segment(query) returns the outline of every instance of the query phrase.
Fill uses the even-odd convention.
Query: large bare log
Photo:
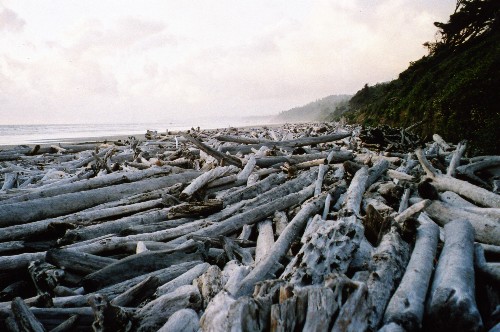
[[[139,332],[148,332],[156,331],[164,325],[170,317],[173,314],[179,310],[189,308],[197,310],[201,305],[201,297],[197,287],[190,285],[180,287],[174,291],[166,294],[150,302],[136,312],[135,318],[138,322],[135,329]]]
[[[181,309],[172,314],[167,321],[157,332],[171,332],[175,331],[184,332],[197,332],[200,327],[199,319],[197,314],[195,310],[189,309]]]
[[[65,194],[52,197],[36,199],[31,201],[8,204],[3,205],[0,211],[0,226],[2,227],[25,223],[48,218],[55,217],[74,212],[106,202],[119,199],[130,195],[174,185],[177,183],[190,181],[200,173],[196,172],[186,172],[163,177],[143,180],[132,183],[123,184],[79,192]]]
[[[207,263],[203,263],[197,265],[179,276],[160,286],[156,289],[155,296],[161,296],[171,292],[178,288],[178,287],[190,284],[197,278],[208,270],[211,265]]]
[[[66,270],[85,275],[96,271],[103,268],[108,265],[117,262],[116,259],[89,254],[72,250],[50,249],[52,250],[47,251],[45,259],[47,262]]]
[[[476,243],[474,246],[474,264],[476,269],[481,273],[494,282],[500,285],[500,269],[498,268],[496,269],[487,263],[485,257],[483,248],[480,244]]]
[[[231,191],[231,193],[223,197],[224,206],[227,206],[236,203],[236,202],[253,198],[260,194],[264,193],[272,188],[285,182],[287,177],[283,174],[272,174],[265,179],[264,179],[248,187],[243,188],[235,191]]]
[[[243,167],[241,160],[237,158],[220,152],[211,148],[189,134],[186,133],[182,136],[201,150],[218,160],[219,162],[223,162],[228,165],[232,165],[241,168]]]
[[[445,225],[445,243],[439,259],[429,295],[428,310],[430,326],[436,330],[448,329],[466,331],[478,331],[482,329],[482,322],[481,317],[476,306],[473,262],[474,258],[474,230],[469,222],[462,220],[456,220]]]
[[[232,166],[217,167],[209,171],[202,174],[191,182],[181,193],[180,198],[182,199],[186,199],[190,197],[210,182],[216,179],[229,174],[235,173],[238,171],[238,167]]]
[[[500,245],[500,225],[497,218],[491,218],[483,214],[474,213],[467,210],[438,201],[434,200],[426,209],[426,213],[441,226],[458,219],[467,220],[471,223],[474,229],[475,239],[479,242],[496,245]]]
[[[211,332],[225,331],[229,330],[229,323],[227,317],[231,304],[236,301],[233,297],[226,292],[225,291],[221,291],[211,300],[206,309],[203,315],[200,320],[200,324],[202,331]]]
[[[97,177],[91,179],[78,181],[73,183],[55,186],[48,188],[35,189],[34,191],[6,200],[0,202],[1,205],[25,201],[29,201],[42,198],[77,192],[95,189],[108,186],[139,181],[151,177],[158,177],[181,172],[176,168],[166,166],[168,167],[157,167],[142,171],[122,173],[113,173],[108,175]]]
[[[442,191],[450,190],[479,204],[486,207],[491,207],[500,208],[500,195],[474,185],[468,182],[457,179],[450,176],[439,174],[437,172],[428,162],[421,149],[417,149],[416,154],[420,162],[428,177],[437,190]]]
[[[366,184],[368,180],[368,169],[365,167],[363,167],[357,171],[350,184],[346,194],[346,198],[343,204],[343,210],[347,215],[352,214],[356,216],[360,216],[360,206],[363,194],[366,188]]]
[[[454,152],[451,160],[448,166],[446,175],[454,177],[456,173],[456,169],[460,164],[460,160],[466,148],[466,142],[464,141],[465,142],[460,142],[457,146],[455,151]]]
[[[390,298],[394,290],[397,286],[403,275],[410,256],[410,249],[409,244],[402,240],[402,239],[394,226],[390,231],[384,235],[381,242],[373,254],[371,272],[367,281],[368,293],[368,300],[370,304],[371,313],[368,321],[369,325],[372,329],[378,328],[382,320],[385,309]]]
[[[301,240],[303,244],[299,252],[288,265],[281,276],[282,279],[289,280],[293,285],[305,286],[311,284],[319,284],[323,282],[323,278],[330,273],[345,273],[354,255],[360,244],[363,233],[363,228],[361,224],[355,216],[345,217],[335,221],[331,220],[322,220],[319,216],[315,216],[308,225]]]
[[[271,167],[278,164],[287,162],[288,164],[293,165],[304,162],[323,158],[324,159],[329,155],[326,153],[315,153],[313,154],[298,155],[286,156],[266,157],[262,157],[256,158],[256,165],[260,167]],[[342,162],[348,160],[352,160],[353,156],[352,152],[348,151],[335,151],[332,161],[334,163]]]
[[[245,277],[239,286],[235,295],[239,296],[251,294],[256,283],[269,276],[272,276],[280,266],[279,262],[283,258],[290,247],[292,242],[299,234],[303,230],[308,219],[311,215],[317,213],[323,206],[326,196],[327,195],[323,194],[306,203],[297,214],[290,222],[273,246],[271,250],[272,254],[268,255],[257,264],[247,277]]]
[[[315,137],[305,137],[293,140],[277,141],[269,141],[243,146],[229,147],[222,147],[221,150],[223,152],[227,152],[234,153],[239,152],[244,153],[250,153],[254,149],[259,150],[262,146],[266,146],[273,147],[271,146],[282,147],[296,147],[324,143],[332,142],[338,140],[351,136],[350,132],[345,133],[340,133],[336,134],[326,135]]]
[[[150,276],[145,279],[129,289],[123,293],[114,298],[110,303],[115,306],[137,306],[152,295],[153,295],[156,290],[160,284],[159,278],[154,276]]]
[[[40,322],[30,310],[21,298],[17,297],[12,302],[12,312],[15,320],[19,329],[23,331],[36,332],[42,332],[46,331],[44,327]]]
[[[479,161],[474,162],[470,164],[457,167],[456,171],[461,174],[467,177],[475,182],[487,187],[490,185],[484,181],[475,174],[475,172],[492,167],[500,165],[500,156],[491,156],[483,159]]]
[[[402,326],[406,331],[416,331],[422,329],[422,322],[424,314],[424,304],[433,270],[434,260],[436,254],[439,235],[439,227],[433,223],[424,223],[418,228],[416,242],[409,262],[400,284],[391,299],[385,311],[384,318],[384,324],[394,322]]]
[[[95,332],[115,331],[120,332],[130,331],[132,325],[131,318],[133,313],[128,312],[117,306],[110,304],[106,298],[98,293],[90,296],[88,301],[92,308],[93,309],[95,318],[92,327]]]
[[[196,247],[179,250],[171,250],[149,251],[127,257],[115,263],[109,265],[96,272],[89,274],[82,280],[82,284],[87,291],[95,291],[111,284],[120,282],[145,273],[150,272],[188,261],[203,260],[204,254],[201,249]]]
[[[274,235],[272,226],[272,222],[268,219],[257,224],[258,228],[258,233],[256,249],[255,258],[255,262],[257,263],[265,257],[270,251],[274,243]]]

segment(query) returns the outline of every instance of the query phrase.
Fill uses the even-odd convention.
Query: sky
[[[271,115],[334,94],[353,94],[364,85],[392,80],[412,62],[427,54],[423,43],[434,39],[436,28],[432,25],[434,21],[446,22],[454,9],[455,1],[449,0],[252,0],[146,0],[140,1],[118,0],[0,0],[0,124],[150,122],[202,117],[219,117],[239,115]]]

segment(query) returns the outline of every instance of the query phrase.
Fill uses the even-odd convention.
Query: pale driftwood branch
[[[227,155],[211,148],[189,134],[185,133],[183,137],[203,151],[216,159],[220,162],[224,162],[226,164],[235,166],[241,168],[243,167],[241,160],[235,157]]]
[[[157,296],[161,296],[168,293],[173,291],[179,287],[190,284],[198,277],[204,273],[211,266],[207,263],[203,263],[197,265],[186,272],[164,284],[158,287],[155,294]]]
[[[238,168],[231,165],[232,166],[217,167],[209,171],[204,173],[195,179],[191,181],[191,183],[182,191],[180,195],[181,199],[185,199],[191,196],[211,181],[224,176],[237,172]]]
[[[385,311],[384,318],[384,324],[394,322],[402,326],[406,331],[416,331],[421,329],[424,312],[424,308],[425,300],[432,275],[434,259],[436,254],[439,235],[439,227],[433,223],[421,224],[417,231],[417,236],[415,245],[405,273],[396,291],[393,295]]]
[[[395,222],[402,224],[408,219],[413,217],[428,207],[432,202],[429,200],[424,200],[415,204],[414,204],[402,212],[398,214],[395,218]]]
[[[428,176],[432,181],[432,184],[440,191],[445,191],[450,190],[479,204],[486,207],[491,207],[500,208],[500,195],[494,193],[469,183],[446,175],[438,174],[434,168],[430,165],[423,154],[421,149],[417,149],[416,152],[418,158],[421,164]]]
[[[304,205],[297,215],[292,219],[278,239],[274,244],[271,250],[271,254],[267,256],[257,264],[247,277],[241,282],[235,295],[240,296],[248,294],[251,294],[256,283],[275,273],[278,266],[280,266],[279,262],[289,249],[292,241],[297,237],[300,232],[304,228],[308,218],[319,211],[324,203],[326,195],[320,195]]]
[[[462,142],[460,142],[457,146],[455,151],[454,152],[451,160],[448,166],[446,175],[454,177],[456,172],[457,167],[460,165],[460,160],[466,148],[466,141]]]
[[[366,184],[368,180],[368,168],[363,167],[357,171],[350,184],[346,194],[346,198],[343,204],[343,210],[348,214],[353,214],[359,216],[360,210],[360,206],[363,194],[366,188]]]
[[[200,329],[199,319],[197,313],[192,309],[181,309],[172,314],[167,321],[157,332],[171,332],[175,331],[190,332],[196,332]]]
[[[474,230],[469,222],[461,220],[456,220],[445,225],[445,243],[438,262],[429,296],[429,304],[428,308],[429,318],[434,328],[438,330],[448,329],[449,330],[463,330],[478,331],[482,329],[482,320],[477,308],[475,299],[474,268],[473,264],[474,258]]]
[[[484,169],[500,165],[500,156],[491,156],[485,158],[481,160],[470,164],[457,167],[456,170],[459,173],[466,176],[476,182],[484,186],[489,187],[489,184],[482,180],[482,179],[475,175],[475,172]]]
[[[257,224],[258,229],[257,246],[256,244],[255,262],[257,263],[270,253],[272,247],[274,243],[274,235],[272,226],[272,222],[268,219]]]

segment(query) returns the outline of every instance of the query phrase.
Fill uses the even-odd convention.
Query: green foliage
[[[439,51],[410,64],[409,68],[400,74],[397,80],[373,86],[366,85],[353,96],[349,104],[350,111],[345,115],[349,121],[373,125],[383,123],[396,126],[406,127],[425,118],[425,125],[418,127],[421,135],[430,137],[434,133],[438,133],[448,140],[455,142],[466,138],[478,153],[500,153],[500,101],[500,34],[498,25],[490,22],[487,31],[466,40],[450,49],[443,48]],[[463,7],[473,2],[484,4],[490,1],[461,1]]]
[[[281,112],[273,121],[286,122],[321,121],[328,120],[331,115],[336,113],[337,107],[347,107],[348,102],[351,97],[350,95],[332,95],[300,107],[296,107],[286,111]]]

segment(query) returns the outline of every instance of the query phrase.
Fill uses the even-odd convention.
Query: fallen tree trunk
[[[482,322],[481,317],[476,306],[473,262],[474,258],[474,231],[469,222],[457,220],[445,225],[445,243],[439,259],[430,291],[427,311],[429,315],[429,327],[438,330],[457,330],[478,331],[482,329]]]

